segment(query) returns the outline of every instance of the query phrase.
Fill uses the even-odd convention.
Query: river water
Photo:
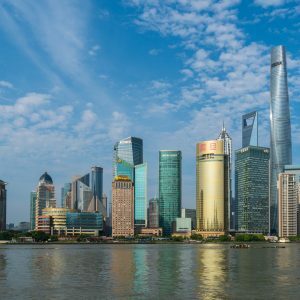
[[[300,299],[300,244],[286,244],[284,249],[264,248],[274,246],[271,244],[253,244],[250,249],[231,249],[229,244],[209,244],[201,245],[197,244],[101,245],[55,245],[0,245],[0,299],[136,299]]]

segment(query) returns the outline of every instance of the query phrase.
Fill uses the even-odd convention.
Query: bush
[[[238,234],[237,236],[236,234],[235,240],[239,242],[244,242],[261,241],[265,241],[265,239],[263,235],[261,234]]]
[[[231,241],[231,237],[227,235],[223,235],[219,236],[219,241],[222,242],[226,242]]]
[[[42,231],[32,231],[31,234],[32,238],[37,242],[43,242],[48,241],[48,240],[50,236],[50,235]]]
[[[176,236],[172,237],[172,240],[177,242],[181,242],[185,239],[183,237],[179,236]]]
[[[203,236],[199,234],[192,234],[190,238],[190,239],[195,240],[203,240]]]

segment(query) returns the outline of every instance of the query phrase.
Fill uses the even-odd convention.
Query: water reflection
[[[0,280],[5,280],[6,278],[6,265],[7,267],[6,255],[4,254],[0,254]]]
[[[111,252],[111,266],[112,280],[115,282],[112,286],[113,295],[116,297],[124,297],[132,292],[133,287],[135,270],[135,266],[133,257],[134,253],[129,245],[121,246],[117,245]]]
[[[198,272],[198,297],[202,299],[222,299],[226,298],[226,289],[228,281],[228,249],[222,247],[205,245],[204,247],[198,248],[196,261]]]

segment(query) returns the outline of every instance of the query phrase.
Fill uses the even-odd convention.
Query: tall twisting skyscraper
[[[270,228],[270,233],[275,235],[278,231],[278,205],[277,184],[278,174],[282,172],[284,168],[284,165],[288,165],[292,164],[291,126],[290,121],[289,101],[287,80],[286,59],[285,49],[284,46],[277,46],[272,49],[271,54],[271,91],[270,114],[270,127],[271,131],[270,150]]]
[[[223,124],[222,130],[219,135],[218,140],[223,140],[224,154],[228,156],[225,158],[229,161],[227,161],[228,169],[227,167],[228,174],[226,178],[228,179],[227,183],[228,185],[227,189],[228,195],[227,197],[228,201],[228,218],[230,230],[234,228],[234,220],[235,216],[234,211],[234,204],[232,200],[232,140],[225,128],[224,123]]]

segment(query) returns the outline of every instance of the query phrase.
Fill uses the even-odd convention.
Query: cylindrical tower
[[[228,164],[227,157],[224,152],[223,140],[212,140],[198,143],[196,147],[196,203],[197,225],[197,231],[198,231],[205,235],[220,235],[225,233],[228,228],[228,217],[227,212],[228,208],[227,189],[227,181],[228,171],[227,173]]]
[[[289,101],[288,92],[286,61],[286,55],[284,46],[278,46],[271,49],[271,69],[270,84],[271,88],[270,115],[270,128],[271,132],[270,139],[270,234],[278,234],[278,205],[277,184],[278,174],[283,171],[284,165],[292,164],[291,126],[290,121]]]

